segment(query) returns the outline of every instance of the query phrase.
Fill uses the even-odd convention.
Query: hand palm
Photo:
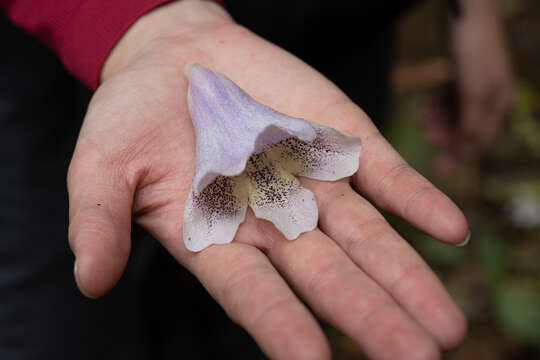
[[[332,84],[298,59],[236,26],[229,26],[209,34],[204,46],[197,48],[171,46],[170,40],[159,43],[138,58],[129,68],[106,81],[95,94],[84,123],[70,169],[69,182],[71,213],[70,240],[77,257],[77,276],[80,286],[90,295],[97,296],[111,288],[120,276],[129,252],[129,224],[131,216],[157,238],[180,263],[194,273],[232,318],[248,330],[267,354],[277,358],[326,358],[328,350],[323,335],[311,314],[297,298],[295,292],[319,315],[357,341],[369,355],[379,358],[434,358],[439,348],[453,347],[463,337],[464,319],[436,278],[422,260],[371,205],[351,189],[349,179],[333,183],[303,180],[304,185],[314,191],[320,211],[319,228],[288,242],[268,222],[257,220],[250,214],[239,230],[233,244],[211,247],[197,254],[186,251],[181,236],[181,219],[194,168],[194,135],[186,104],[187,79],[182,75],[185,61],[198,61],[225,74],[261,102],[282,112],[331,126],[362,138],[364,146],[359,171],[352,179],[359,190],[380,206],[395,212],[429,233],[445,241],[457,243],[465,237],[466,224],[462,215],[451,202],[405,164],[379,134],[366,115]],[[221,58],[208,57],[205,46],[222,46]]]

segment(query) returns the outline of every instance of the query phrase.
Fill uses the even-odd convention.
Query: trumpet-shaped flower
[[[342,134],[334,129],[282,114],[254,100],[228,78],[197,64],[192,64],[185,70],[189,79],[188,104],[196,135],[196,161],[195,174],[184,210],[183,227],[183,237],[186,247],[192,251],[199,251],[213,244],[224,244],[232,241],[240,224],[244,221],[248,204],[256,217],[270,221],[290,241],[304,232],[312,230],[317,226],[318,212],[316,201],[312,192],[302,187],[295,175],[329,181],[349,176],[357,171],[361,146],[359,138]]]

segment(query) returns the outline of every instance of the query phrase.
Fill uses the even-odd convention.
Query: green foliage
[[[509,17],[514,16],[524,9],[526,6],[527,0],[500,0],[500,6],[502,14],[505,18]]]
[[[520,339],[524,340],[536,346],[540,347],[540,292],[538,288],[538,284],[526,282],[527,281],[513,279],[505,285],[500,287],[496,294],[495,301],[495,311],[497,318],[501,325],[501,329],[505,332]]]
[[[453,245],[443,243],[423,234],[423,236],[417,248],[424,258],[425,257],[432,264],[449,267],[457,266],[463,259],[465,254],[464,250]]]
[[[396,149],[411,166],[421,173],[426,174],[428,173],[434,157],[434,149],[428,142],[425,137],[423,130],[417,118],[420,112],[420,108],[424,101],[424,97],[418,94],[410,94],[401,99],[397,105],[400,111],[396,112],[390,124],[389,128],[385,131],[385,135]]]
[[[510,119],[510,124],[512,131],[516,134],[535,156],[540,157],[540,123],[535,115],[539,97],[537,92],[533,88],[522,82],[519,87],[518,101]]]
[[[492,230],[483,229],[485,230],[477,235],[475,233],[474,243],[476,247],[477,259],[479,264],[485,281],[490,288],[495,289],[501,284],[504,279],[507,259],[507,253],[505,243],[499,234]]]

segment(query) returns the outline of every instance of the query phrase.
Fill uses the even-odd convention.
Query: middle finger
[[[311,181],[306,179],[302,182],[316,194],[323,194],[319,197],[320,209],[319,225],[323,231],[334,239],[356,264],[384,289],[415,319],[435,338],[442,348],[447,349],[452,348],[459,344],[465,334],[466,323],[463,315],[451,299],[438,279],[428,266],[407,242],[403,240],[378,211],[366,200],[354,192],[347,182],[330,183]]]
[[[360,270],[334,242],[319,230],[312,231],[304,234],[294,241],[286,241],[268,221],[258,221],[257,225],[269,240],[270,245],[266,249],[267,254],[276,267],[314,311],[324,319],[359,343],[370,358],[383,359],[436,359],[439,355],[439,350],[434,340],[413,320],[409,317],[381,287]]]

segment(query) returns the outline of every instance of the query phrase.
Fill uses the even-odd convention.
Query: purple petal
[[[303,141],[311,141],[315,139],[315,131],[307,121],[280,113],[254,100],[229,79],[197,64],[193,64],[188,69],[190,84],[188,92],[188,103],[197,138],[196,155],[196,168],[192,187],[197,195],[218,176],[234,176],[240,174],[245,168],[246,162],[252,154],[261,152],[268,147],[292,136],[296,137]]]

